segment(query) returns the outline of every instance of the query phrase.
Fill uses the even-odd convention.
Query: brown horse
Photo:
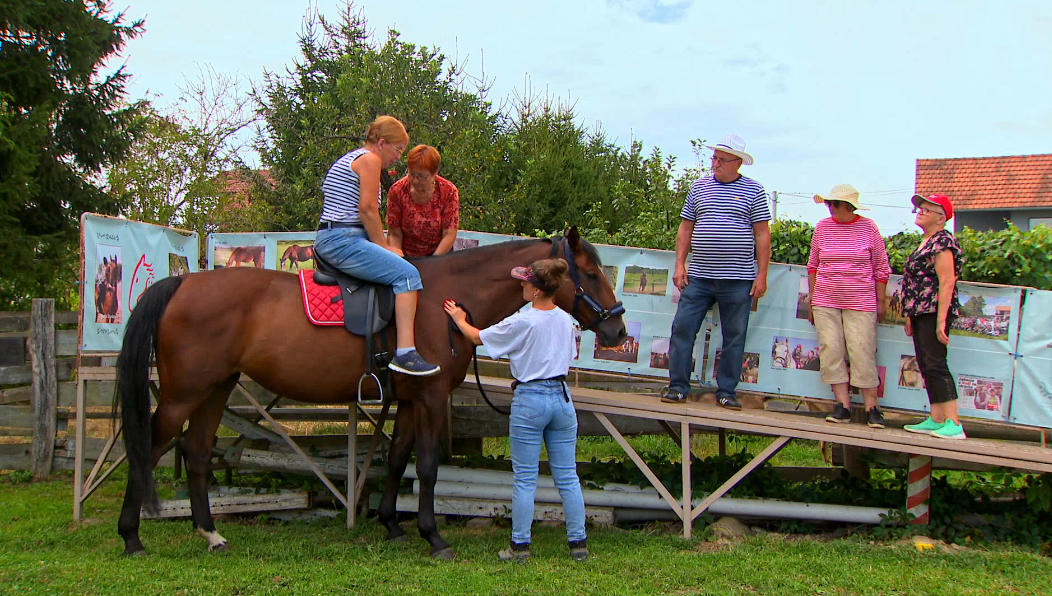
[[[291,261],[290,268],[294,266],[299,270],[299,262],[303,262],[308,261],[314,258],[314,246],[301,246],[293,244],[285,250],[280,260],[280,269],[284,269],[286,261]]]
[[[102,269],[97,275],[95,290],[96,315],[96,323],[116,323],[119,313],[119,301],[118,288],[122,275],[120,264],[115,256],[109,258],[103,257]]]
[[[252,246],[250,247],[239,247],[233,248],[225,267],[240,267],[244,263],[252,263],[255,268],[263,268],[264,264],[264,246]]]
[[[274,316],[303,311],[297,276],[284,272],[250,269],[224,269],[167,278],[151,286],[141,297],[128,322],[118,363],[118,393],[130,472],[118,528],[128,555],[145,551],[138,534],[141,507],[156,508],[152,471],[165,449],[189,418],[189,427],[183,443],[194,529],[209,542],[210,550],[225,550],[229,544],[216,531],[208,505],[206,472],[214,437],[230,393],[242,373],[278,395],[319,405],[354,401],[358,382],[365,370],[365,341],[339,328],[312,326],[304,316]],[[447,317],[441,306],[447,298],[463,303],[479,327],[491,326],[524,306],[520,283],[509,276],[510,269],[552,256],[567,258],[575,272],[554,295],[558,306],[569,312],[605,346],[621,345],[627,335],[619,304],[601,268],[596,250],[571,227],[564,238],[514,241],[416,260],[423,282],[416,321],[416,347],[427,361],[441,365],[441,373],[430,377],[393,376],[398,405],[384,494],[379,509],[379,521],[387,528],[389,541],[406,539],[395,518],[396,492],[415,443],[417,458],[416,468],[420,484],[418,531],[431,544],[431,557],[449,559],[454,551],[437,531],[434,513],[434,488],[437,477],[439,441],[446,418],[448,394],[464,380],[472,352],[471,342],[457,333],[455,354],[450,350]],[[151,348],[155,349],[160,388],[157,408],[151,418],[148,376]]]

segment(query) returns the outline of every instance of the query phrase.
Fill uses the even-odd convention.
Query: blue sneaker
[[[434,375],[440,372],[440,367],[425,361],[415,349],[401,356],[395,356],[388,366],[390,370],[413,376],[429,376]]]

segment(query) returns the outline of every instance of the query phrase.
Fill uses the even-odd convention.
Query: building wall
[[[1032,209],[1028,210],[1017,210],[1011,212],[1010,219],[1021,231],[1027,231],[1031,229],[1031,219],[1043,219],[1047,220],[1052,219],[1052,209]],[[1033,222],[1037,225],[1045,224],[1052,228],[1052,222],[1046,221],[1042,222]]]
[[[965,227],[980,231],[995,230],[1001,230],[1007,227],[1005,220],[1010,218],[1011,212],[1007,211],[966,211],[955,213],[954,220],[954,233],[960,232]]]

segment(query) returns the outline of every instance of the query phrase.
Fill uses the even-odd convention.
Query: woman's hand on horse
[[[451,300],[446,300],[443,305],[445,312],[458,324],[466,321],[466,314],[463,309],[456,305],[455,301]]]

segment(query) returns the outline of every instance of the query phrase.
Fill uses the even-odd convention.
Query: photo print
[[[772,346],[772,368],[820,371],[818,340],[794,338],[775,335]]]
[[[884,298],[885,308],[885,314],[883,318],[878,321],[882,324],[904,326],[907,319],[902,310],[902,298],[901,294],[902,278],[898,277],[890,280],[887,285]]]
[[[582,334],[582,330],[579,325],[575,323],[573,326],[576,346],[576,354],[573,360],[580,360],[580,353]]]
[[[617,288],[618,274],[618,267],[612,265],[608,266],[604,265],[602,268],[604,274],[607,278],[610,283],[612,289],[616,292]]]
[[[743,383],[754,384],[758,383],[760,355],[757,353],[745,352],[739,381]],[[718,369],[722,354],[722,350],[717,350],[714,357],[714,363],[713,370],[714,374]]]
[[[454,240],[452,251],[464,250],[465,249],[479,247],[479,240],[475,239],[459,238],[459,237]]]
[[[898,387],[917,389],[924,389],[925,385],[915,356],[909,355],[900,355],[900,362]]]
[[[169,276],[175,277],[188,274],[190,271],[187,257],[173,253],[169,253],[168,259],[169,271]]]
[[[885,381],[887,368],[884,366],[878,366],[877,368],[879,383],[877,390],[877,395],[878,399],[882,399],[885,394]],[[860,395],[860,389],[850,384],[849,388],[851,394]],[[846,365],[850,376],[850,364]]]
[[[593,357],[596,359],[634,363],[638,362],[639,342],[641,331],[641,322],[626,321],[626,327],[628,335],[622,344],[613,348],[600,347],[599,342],[596,341]]]
[[[213,253],[213,268],[218,269],[230,267],[247,267],[264,268],[265,245],[260,245],[236,247],[216,242]]]
[[[626,266],[624,285],[622,289],[622,294],[645,295],[666,295],[670,275],[668,269],[647,268],[634,265]]]
[[[1004,386],[1003,382],[988,378],[965,375],[958,375],[958,387],[959,399],[958,403],[962,409],[971,409],[979,411],[985,411],[1000,412]]]
[[[978,292],[978,288],[959,289],[960,311],[960,317],[952,324],[950,334],[1006,341],[1009,339],[1009,328],[1012,310],[1017,298],[1011,297],[984,295]]]
[[[670,338],[666,337],[653,337],[652,340],[650,363],[651,368],[668,370],[670,365]],[[692,356],[691,371],[695,371],[697,356],[697,344],[695,343],[692,350]]]
[[[275,255],[276,259],[275,268],[281,271],[295,272],[301,269],[314,270],[314,253],[313,240],[307,239],[296,240],[277,241]]]
[[[796,309],[796,319],[808,320],[809,314],[807,304],[807,299],[809,295],[809,283],[807,275],[804,275],[800,277],[798,288],[798,297]]]
[[[107,245],[101,244],[97,246],[95,288],[96,323],[109,324],[122,324],[122,319],[120,304],[120,297],[122,293],[122,247],[114,245]]]

